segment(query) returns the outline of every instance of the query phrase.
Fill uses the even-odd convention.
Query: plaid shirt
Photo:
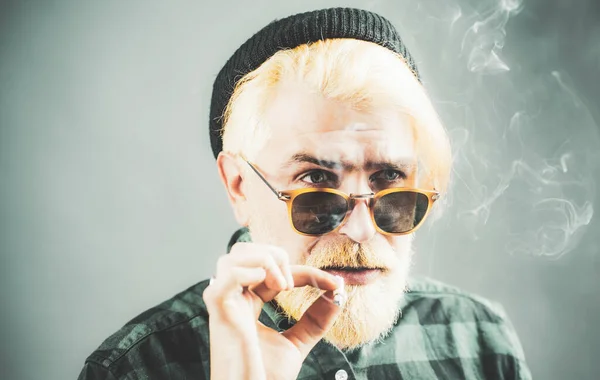
[[[523,351],[513,327],[500,306],[430,279],[411,279],[408,292],[401,306],[402,315],[383,342],[371,344],[351,352],[343,352],[322,340],[315,346],[303,363],[298,379],[530,379],[531,375],[525,363]],[[203,281],[178,294],[169,300],[139,315],[110,337],[89,356],[78,380],[173,379],[188,379],[201,380],[210,378],[208,314],[201,295],[209,281]],[[281,331],[291,327],[287,319],[277,312],[274,303],[266,303],[258,320],[267,326]],[[249,235],[243,231],[235,234],[228,247],[236,241],[249,241]]]

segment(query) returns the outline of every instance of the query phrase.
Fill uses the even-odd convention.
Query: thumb
[[[345,297],[345,293],[340,293],[338,297],[342,296],[342,301],[340,305],[333,302],[334,298],[334,291],[327,291],[312,304],[294,326],[281,333],[294,344],[305,358],[311,350],[322,338],[330,329],[343,309]]]

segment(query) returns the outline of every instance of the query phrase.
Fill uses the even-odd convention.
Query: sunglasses
[[[371,217],[377,231],[385,235],[403,235],[411,233],[419,228],[429,213],[434,203],[440,197],[439,192],[435,191],[412,188],[389,188],[376,193],[353,195],[329,188],[305,188],[287,191],[278,191],[269,183],[253,164],[243,159],[279,199],[286,202],[290,221],[292,226],[298,234],[310,236],[319,236],[338,230],[346,222],[357,199],[367,199]]]

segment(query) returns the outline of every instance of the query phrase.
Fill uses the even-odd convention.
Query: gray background
[[[331,1],[87,1],[37,1],[4,2],[0,11],[0,260],[0,376],[4,379],[75,379],[86,357],[107,336],[137,314],[210,275],[215,262],[236,226],[219,181],[207,140],[207,117],[212,80],[229,55],[252,33],[275,18],[301,11],[336,5],[358,6],[378,11],[395,23],[418,61],[432,97],[452,136],[457,163],[446,214],[418,232],[417,271],[503,303],[520,335],[533,375],[540,379],[597,379],[600,372],[600,256],[596,239],[600,230],[597,218],[600,138],[600,3],[596,0],[549,0]]]

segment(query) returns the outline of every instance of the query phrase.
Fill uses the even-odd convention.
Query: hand
[[[236,243],[229,254],[221,257],[217,265],[216,279],[206,289],[203,295],[209,315],[211,379],[296,379],[303,361],[314,346],[332,326],[341,309],[332,301],[334,297],[333,291],[343,287],[341,279],[319,269],[307,266],[294,266],[289,264],[288,257],[284,251],[274,246],[251,243]],[[265,302],[271,301],[279,292],[308,285],[318,287],[326,292],[314,302],[296,324],[282,334],[265,326],[257,320]]]

